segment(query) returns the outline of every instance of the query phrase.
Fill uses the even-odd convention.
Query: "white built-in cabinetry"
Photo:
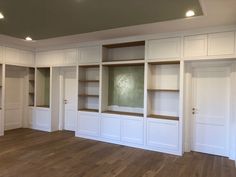
[[[59,112],[63,112],[59,104],[63,98],[60,98],[60,67],[66,66],[76,66],[78,70],[78,114],[76,136],[125,145],[180,155],[183,153],[183,108],[184,62],[189,60],[230,59],[236,58],[235,30],[230,30],[215,32],[206,31],[200,32],[188,32],[160,35],[153,35],[138,37],[134,41],[135,37],[122,39],[114,39],[83,44],[76,48],[70,49],[57,50],[36,52],[36,53],[23,50],[6,47],[0,47],[0,59],[2,71],[6,64],[24,66],[28,66],[27,94],[27,113],[29,127],[40,130],[47,131],[53,131],[58,130],[59,118]],[[139,80],[144,79],[142,88],[139,94],[143,100],[143,104],[138,107],[115,105],[109,101],[110,92],[110,73],[115,68],[124,68],[131,71],[136,66],[142,67],[144,71]],[[0,110],[0,123],[2,123],[4,118],[4,110]],[[125,86],[132,83],[124,79],[126,76],[120,79]],[[1,80],[4,89],[4,74]],[[4,92],[2,92],[1,101],[5,97]],[[3,130],[1,125],[0,134]],[[136,79],[133,83],[137,83]]]
[[[181,56],[181,38],[179,37],[175,37],[171,38],[163,39],[158,39],[148,40],[147,45],[147,56],[148,60],[159,59],[163,60],[164,59],[179,59]]]
[[[202,59],[200,58],[214,57],[211,59],[223,57],[224,58],[228,57],[232,58],[235,54],[235,32],[218,32],[220,33],[202,34],[198,35],[186,36],[184,38],[184,57],[187,59],[197,58]]]
[[[76,49],[68,49],[64,50],[59,50],[43,52],[37,52],[36,55],[35,62],[36,66],[44,67],[53,66],[73,66],[77,64],[77,53],[78,53]]]
[[[24,66],[34,66],[34,53],[29,51],[27,51],[11,48],[5,47],[5,63],[8,64]]]
[[[78,59],[79,64],[90,64],[99,63],[100,61],[101,49],[100,45],[96,45],[94,46],[90,46],[80,47],[78,51],[79,56]]]

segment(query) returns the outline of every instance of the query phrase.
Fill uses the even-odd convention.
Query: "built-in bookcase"
[[[113,44],[103,45],[103,60],[101,61],[105,62],[124,61],[131,61],[144,60],[145,52],[145,41],[135,41],[137,42],[132,42]]]
[[[79,95],[78,96],[78,110],[81,111],[98,112],[99,110],[99,65],[90,65],[86,66],[79,66],[79,74],[78,79],[79,77],[79,81],[78,86],[79,84],[78,91]]]
[[[181,63],[173,61],[175,62],[149,63],[148,66],[148,85],[147,89],[148,95],[148,117],[151,118],[167,119],[174,120],[178,120],[179,118],[179,84],[180,68],[180,64]]]
[[[28,99],[29,99],[28,101],[28,105],[30,106],[34,106],[35,94],[35,68],[29,68],[28,71],[28,77],[29,75],[28,80],[29,84],[28,93],[29,94]]]
[[[144,88],[144,64],[132,65],[110,65],[109,66],[105,65],[103,66],[102,75],[102,91],[103,89],[102,96],[102,112],[107,113],[126,115],[143,116],[143,110]]]
[[[50,106],[50,68],[48,67],[44,67],[46,68],[37,68],[36,79],[36,88],[36,106],[39,107],[44,107],[49,108]]]

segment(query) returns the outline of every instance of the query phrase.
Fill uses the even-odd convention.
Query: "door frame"
[[[78,93],[78,67],[76,66],[64,66],[66,67],[61,67],[60,70],[60,75],[59,79],[60,84],[58,85],[60,85],[59,92],[60,104],[59,102],[60,107],[59,120],[59,130],[66,130],[64,129],[65,127],[64,123],[65,121],[65,110],[64,99],[65,93],[64,95],[65,89],[65,70],[70,69],[75,69],[76,73],[76,81],[77,79],[76,85],[76,89]],[[76,98],[76,107],[78,107],[78,98]]]
[[[184,152],[188,152],[192,151],[193,143],[193,119],[192,114],[193,100],[193,73],[194,69],[198,68],[217,67],[223,67],[228,68],[229,72],[229,103],[228,112],[227,129],[227,143],[226,147],[227,147],[226,157],[228,157],[232,159],[234,159],[232,146],[232,135],[230,134],[230,130],[232,130],[234,125],[231,125],[232,119],[235,119],[233,116],[233,110],[232,108],[233,102],[236,102],[236,99],[235,101],[231,99],[232,91],[233,86],[232,85],[234,77],[232,73],[233,69],[232,69],[235,64],[236,66],[236,62],[232,61],[226,61],[219,60],[215,61],[189,61],[185,62],[184,90],[185,90],[184,95],[184,132],[183,136],[184,140]]]

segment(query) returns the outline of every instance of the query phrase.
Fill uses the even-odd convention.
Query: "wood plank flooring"
[[[60,132],[48,133],[27,129],[16,129],[18,130],[7,131],[5,136],[0,138],[0,177],[236,177],[236,169],[234,166],[234,162],[222,157],[209,155],[198,153],[187,153],[182,157],[170,155],[149,151],[94,141],[76,138],[72,132],[62,131]]]

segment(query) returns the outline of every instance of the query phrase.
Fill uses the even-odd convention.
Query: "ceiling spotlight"
[[[191,17],[195,15],[195,12],[192,10],[188,10],[185,15],[187,16],[185,17]]]
[[[4,15],[0,12],[0,19],[4,19]]]
[[[26,41],[32,41],[32,38],[28,36],[28,37],[25,38]]]

